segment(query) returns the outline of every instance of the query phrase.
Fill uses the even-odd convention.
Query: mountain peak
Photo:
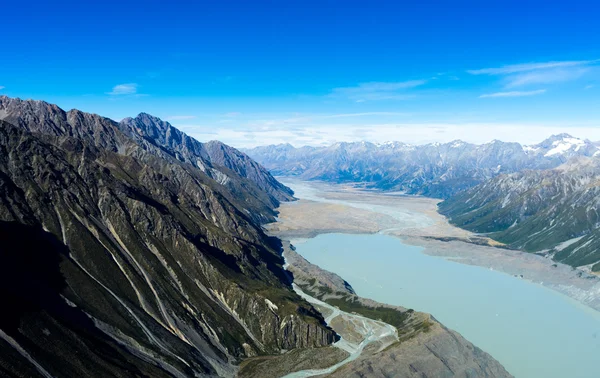
[[[173,128],[169,123],[147,113],[140,113],[134,118],[129,117],[122,120],[121,124],[131,128],[136,132],[154,138],[164,140]]]
[[[546,157],[552,157],[563,156],[570,157],[575,155],[590,156],[597,150],[597,147],[587,140],[581,139],[573,136],[567,133],[562,133],[560,134],[553,135],[536,145],[529,146],[525,146],[524,150],[543,154]]]
[[[572,138],[574,137],[570,134],[566,133],[559,133],[561,134],[556,134],[550,137],[561,138],[563,139],[568,138]]]
[[[159,122],[166,122],[161,119],[160,118],[144,112],[141,112],[134,118],[139,119],[150,119]]]
[[[273,147],[282,149],[291,150],[295,149],[295,147],[289,143],[282,143],[278,144],[273,146]]]
[[[467,145],[467,143],[459,139],[457,139],[448,143],[449,146],[453,148],[459,148]]]
[[[144,112],[140,112],[135,118],[135,120],[140,121],[146,123],[151,123],[162,129],[167,129],[172,126],[167,122],[158,117],[152,115]]]
[[[552,135],[551,136],[547,138],[541,143],[539,144],[545,144],[549,143],[551,144],[555,143],[559,141],[571,139],[578,139],[567,133],[562,133],[558,134]]]

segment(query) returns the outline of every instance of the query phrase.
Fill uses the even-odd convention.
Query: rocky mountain
[[[339,183],[361,183],[373,188],[403,192],[440,198],[448,198],[454,194],[501,174],[516,172],[525,169],[543,169],[554,168],[575,156],[592,156],[599,153],[600,148],[589,141],[575,138],[567,134],[553,136],[537,145],[523,146],[517,143],[507,143],[496,140],[479,146],[458,140],[443,144],[411,145],[399,142],[376,144],[366,142],[350,143],[337,143],[328,147],[309,147],[295,148],[288,144],[252,148],[244,151],[250,156],[270,170],[274,175],[293,176],[308,180],[320,180]]]
[[[329,345],[338,337],[324,322],[321,315],[291,290],[290,280],[282,268],[281,243],[263,233],[261,223],[273,220],[278,201],[291,199],[291,191],[275,181],[271,175],[245,155],[219,143],[202,144],[146,113],[119,123],[97,115],[73,110],[66,112],[53,104],[0,97],[0,293],[4,301],[0,318],[0,375],[29,377],[132,376],[233,376],[241,359],[296,348]]]
[[[211,174],[218,180],[230,182],[223,174],[224,168],[230,170],[243,177],[252,180],[259,189],[269,195],[273,205],[276,205],[278,201],[287,201],[293,199],[293,192],[276,180],[260,165],[243,153],[218,141],[211,141],[207,143],[201,143],[178,130],[166,122],[145,113],[141,113],[137,117],[124,119],[120,124],[123,129],[127,130],[133,135],[138,135],[158,147],[171,151],[178,160],[191,164],[202,170]],[[205,164],[207,159],[213,165],[218,166],[220,171],[215,171]]]
[[[600,272],[600,155],[589,158],[575,158],[555,169],[543,170],[528,170],[506,175],[502,175],[459,194],[439,204],[439,211],[449,217],[453,224],[472,231],[486,234],[492,238],[513,247],[550,256],[555,260],[577,267],[582,267]],[[561,143],[552,145],[564,150]],[[574,152],[577,146],[569,148]],[[539,153],[548,154],[551,150]]]

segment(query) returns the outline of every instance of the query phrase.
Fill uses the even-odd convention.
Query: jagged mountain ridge
[[[47,138],[51,137],[58,138],[73,137],[90,141],[97,147],[124,154],[139,154],[139,151],[130,151],[126,148],[132,141],[144,151],[163,158],[172,158],[188,163],[201,170],[210,177],[225,184],[235,183],[227,179],[227,171],[231,170],[244,179],[252,181],[259,191],[246,185],[247,189],[254,189],[256,196],[264,196],[264,191],[270,198],[265,201],[276,208],[280,200],[292,200],[293,192],[275,180],[264,168],[242,153],[219,142],[201,143],[156,117],[143,113],[134,118],[127,118],[118,123],[107,118],[94,114],[85,113],[75,109],[65,112],[57,106],[43,101],[26,101],[0,96],[0,119],[23,128]],[[226,162],[221,154],[215,152],[217,145],[236,155]]]
[[[548,170],[528,170],[507,175],[502,175],[459,194],[439,204],[439,211],[450,218],[453,224],[472,231],[487,234],[491,237],[513,247],[550,256],[555,260],[577,267],[585,267],[594,271],[600,271],[600,156],[589,158],[575,158],[557,168]]]
[[[189,163],[206,172],[208,168],[203,160],[208,160],[211,164],[226,168],[235,172],[239,175],[253,181],[259,188],[270,196],[275,205],[279,201],[286,201],[292,199],[293,192],[276,180],[260,165],[243,153],[218,141],[212,141],[205,143],[201,143],[185,134],[168,123],[145,113],[141,113],[137,117],[124,119],[120,123],[123,127],[155,143],[159,146],[167,148],[175,153],[176,158]],[[227,180],[223,176],[217,178]]]
[[[269,169],[274,175],[293,176],[308,180],[320,180],[339,183],[362,183],[372,188],[397,191],[440,198],[449,198],[454,194],[483,182],[500,174],[516,172],[525,169],[545,169],[557,167],[571,157],[578,156],[594,156],[600,149],[590,141],[574,138],[566,133],[549,138],[538,145],[524,146],[517,143],[509,143],[496,140],[482,145],[475,145],[458,140],[443,144],[411,145],[400,142],[392,142],[377,144],[367,142],[337,143],[328,147],[307,147],[296,148],[288,144],[258,147],[245,150],[247,154]]]
[[[228,158],[229,148],[222,147],[222,157],[215,153],[215,162],[203,144],[186,143],[184,134],[170,133],[168,127],[133,130],[131,121],[118,123],[103,117],[74,110],[68,112],[42,101],[23,101],[0,96],[0,221],[3,297],[11,300],[0,322],[0,370],[23,376],[132,376],[231,376],[240,360],[251,355],[277,353],[282,349],[327,345],[337,336],[323,324],[322,316],[290,290],[289,278],[283,272],[279,241],[264,235],[260,223],[273,219],[278,200],[291,198],[291,190],[279,185],[263,190],[273,179],[260,165],[244,166],[249,160],[240,153]],[[184,148],[174,143],[179,136]]]

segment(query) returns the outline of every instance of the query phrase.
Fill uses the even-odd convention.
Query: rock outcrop
[[[351,362],[332,373],[329,377],[395,377],[399,378],[420,377],[482,377],[489,378],[512,377],[503,367],[488,354],[473,345],[457,333],[446,328],[437,321],[426,332],[422,333],[412,339],[393,345],[382,351],[366,358],[360,358]]]

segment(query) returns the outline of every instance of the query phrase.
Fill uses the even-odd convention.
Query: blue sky
[[[416,143],[462,139],[473,142],[484,142],[495,138],[532,143],[559,131],[600,141],[600,29],[597,19],[600,5],[593,1],[286,1],[210,1],[187,2],[167,1],[41,2],[6,2],[3,6],[3,53],[0,62],[0,94],[24,98],[43,99],[67,109],[76,108],[120,119],[143,111],[162,117],[200,140],[219,139],[238,147],[272,143],[325,144],[341,140],[399,140]]]

